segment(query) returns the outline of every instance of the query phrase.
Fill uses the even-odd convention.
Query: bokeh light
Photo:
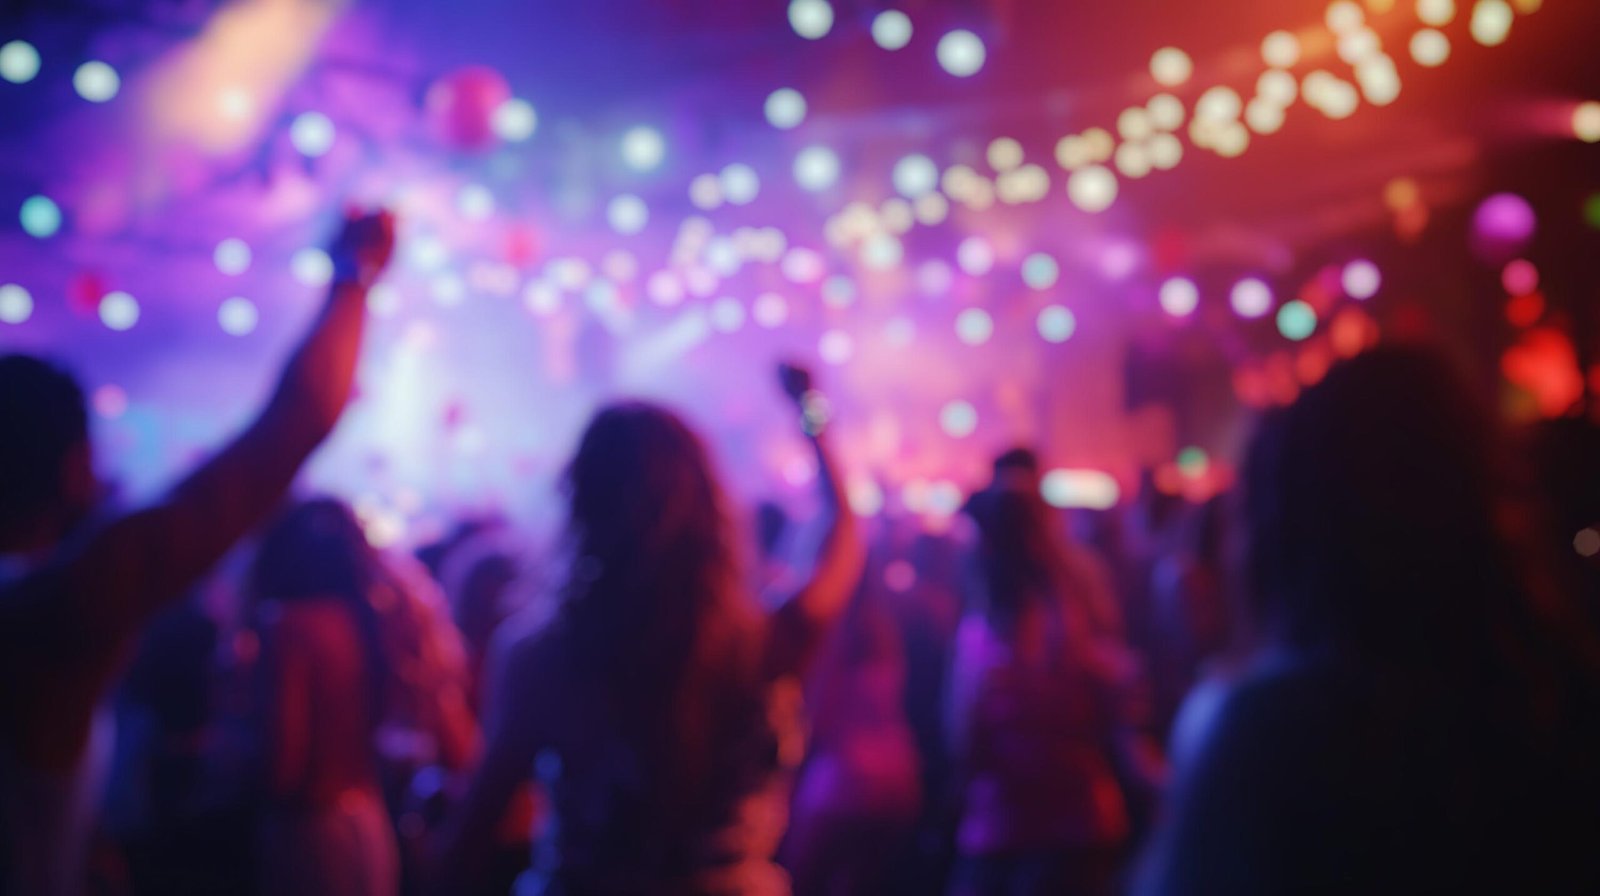
[[[764,114],[768,123],[777,128],[785,130],[795,128],[803,122],[807,113],[807,101],[796,89],[784,87],[773,91],[766,99],[764,105]]]
[[[834,23],[834,10],[827,0],[792,0],[788,8],[788,19],[793,30],[801,37],[812,40],[820,39],[829,33]]]
[[[293,121],[290,128],[290,140],[295,149],[303,155],[312,158],[319,157],[331,150],[336,138],[336,131],[332,120],[320,112],[308,111],[297,116]]]
[[[1301,54],[1301,46],[1297,37],[1289,31],[1279,30],[1267,35],[1261,46],[1261,55],[1266,64],[1277,69],[1288,69],[1297,64]]]
[[[691,203],[701,210],[711,210],[721,205],[723,201],[721,182],[716,174],[708,173],[703,173],[692,179],[689,185],[689,194]],[[799,169],[797,161],[797,179]]]
[[[41,60],[38,51],[30,44],[21,40],[12,40],[0,47],[0,78],[14,84],[27,83],[37,76],[41,66]]]
[[[1070,339],[1076,330],[1076,316],[1068,309],[1059,305],[1050,305],[1041,309],[1036,319],[1036,327],[1042,339],[1051,343],[1063,343]]]
[[[1117,177],[1108,169],[1100,165],[1087,165],[1073,172],[1068,178],[1067,189],[1070,201],[1081,210],[1090,213],[1098,213],[1108,208],[1114,203],[1118,193]]]
[[[237,238],[227,238],[220,241],[216,246],[213,253],[213,261],[219,272],[233,277],[248,271],[252,261],[252,253],[248,244]]]
[[[1178,97],[1168,93],[1161,93],[1152,97],[1145,106],[1149,124],[1158,131],[1174,131],[1182,126],[1186,112],[1184,105]]]
[[[1204,91],[1196,102],[1195,111],[1196,117],[1219,122],[1229,122],[1238,119],[1243,109],[1243,102],[1237,91],[1225,86],[1216,86]]]
[[[1427,25],[1441,27],[1450,23],[1456,15],[1456,5],[1455,0],[1417,0],[1416,7],[1418,18]]]
[[[913,154],[901,158],[894,166],[892,173],[892,181],[896,190],[904,196],[914,199],[937,189],[939,178],[937,166],[926,156],[919,154]]]
[[[1116,506],[1120,498],[1120,490],[1115,479],[1105,472],[1093,470],[1052,469],[1044,474],[1040,482],[1041,495],[1047,503],[1058,508],[1078,508],[1098,510],[1108,510]]]
[[[625,132],[620,141],[620,151],[623,162],[631,169],[641,172],[649,172],[660,166],[664,159],[666,151],[665,141],[659,131],[647,125],[638,125]]]
[[[1317,315],[1310,305],[1303,301],[1296,299],[1283,304],[1277,312],[1276,321],[1280,334],[1291,341],[1302,341],[1313,335],[1317,326]]]
[[[1265,282],[1256,278],[1245,278],[1236,283],[1230,293],[1230,304],[1236,314],[1243,318],[1252,319],[1262,317],[1271,310],[1273,301],[1272,291]]]
[[[777,293],[767,292],[756,297],[751,310],[751,315],[757,324],[765,328],[772,329],[780,326],[787,320],[789,312],[787,301]]]
[[[225,333],[235,336],[244,336],[255,330],[259,319],[258,308],[249,300],[242,297],[232,297],[222,302],[218,309],[217,317],[219,325]]]
[[[1192,75],[1193,69],[1192,61],[1187,53],[1177,47],[1164,47],[1153,54],[1150,63],[1150,73],[1157,83],[1165,87],[1177,87],[1186,83]]]
[[[34,304],[31,294],[22,286],[12,283],[0,285],[0,322],[8,324],[20,324],[28,320],[33,312]]]
[[[1585,558],[1593,558],[1600,554],[1600,530],[1593,527],[1584,527],[1573,537],[1573,548],[1578,555]]]
[[[1030,287],[1037,290],[1047,289],[1056,284],[1059,278],[1060,269],[1057,260],[1047,253],[1038,252],[1028,255],[1022,262],[1021,275],[1024,282]]]
[[[969,77],[981,70],[986,60],[986,50],[980,38],[972,32],[964,29],[958,29],[949,32],[942,36],[936,48],[936,56],[942,68],[950,74],[959,77]]]
[[[523,142],[531,138],[537,129],[538,119],[536,111],[528,101],[513,97],[502,102],[494,111],[491,124],[494,134],[506,142]]]
[[[821,191],[833,186],[838,180],[841,168],[837,155],[830,148],[820,145],[812,145],[802,149],[796,154],[793,171],[797,184],[808,191]]]
[[[1473,38],[1482,45],[1491,47],[1501,45],[1508,37],[1515,15],[1510,5],[1502,0],[1477,0],[1472,11],[1469,29]]]
[[[746,315],[744,307],[737,298],[725,296],[714,301],[711,305],[709,313],[711,323],[714,329],[724,333],[734,333],[741,329],[745,321]]]
[[[331,282],[335,272],[333,262],[326,252],[319,248],[309,247],[297,251],[291,258],[291,272],[297,281],[308,286],[325,286]]]
[[[826,363],[834,365],[841,365],[847,363],[853,355],[854,349],[854,344],[850,335],[842,330],[832,329],[823,333],[819,339],[818,352],[819,357]]]
[[[80,65],[76,70],[73,77],[74,88],[80,97],[88,101],[98,103],[108,102],[116,96],[120,89],[121,84],[119,75],[111,66],[101,61],[91,60]]]
[[[913,32],[912,20],[903,12],[891,9],[881,12],[873,18],[871,32],[874,41],[880,48],[891,51],[903,48],[910,42]]]
[[[991,168],[997,171],[1009,171],[1021,165],[1024,159],[1024,153],[1022,145],[1015,138],[1001,137],[991,141],[986,150],[986,159]]]
[[[974,235],[966,238],[957,246],[957,265],[966,273],[972,276],[982,276],[991,270],[995,261],[995,254],[992,246],[986,238]]]
[[[115,331],[125,331],[133,327],[139,320],[141,311],[139,304],[133,296],[124,291],[114,291],[106,294],[100,301],[98,308],[99,317],[105,326]]]
[[[24,200],[19,211],[19,221],[25,233],[39,239],[45,239],[55,235],[60,229],[62,221],[62,214],[56,203],[48,197],[41,195],[34,195]]]
[[[1418,30],[1412,37],[1410,43],[1410,52],[1415,62],[1425,67],[1437,67],[1442,65],[1448,60],[1451,50],[1449,38],[1442,32],[1431,28]]]
[[[1282,107],[1289,107],[1299,97],[1300,87],[1294,75],[1287,71],[1276,69],[1269,69],[1258,77],[1256,85],[1257,99]]]
[[[1158,301],[1163,311],[1171,316],[1181,318],[1190,316],[1198,307],[1200,297],[1198,289],[1193,281],[1183,277],[1172,277],[1161,283],[1158,294]]]
[[[461,215],[469,220],[482,221],[493,215],[496,205],[494,195],[488,187],[477,183],[469,183],[462,186],[456,197],[456,208]]]
[[[719,174],[720,184],[725,200],[732,205],[747,205],[757,197],[760,187],[759,177],[753,168],[743,163],[733,163],[724,167]]]
[[[613,198],[607,205],[607,221],[611,228],[619,234],[629,235],[641,232],[648,222],[649,213],[647,205],[640,197],[630,194],[622,194]]]
[[[1512,296],[1525,296],[1533,293],[1538,289],[1540,277],[1537,267],[1525,259],[1515,259],[1507,264],[1502,271],[1501,281],[1506,292]]]
[[[1600,101],[1586,101],[1575,107],[1572,116],[1572,127],[1574,135],[1580,140],[1586,143],[1600,143]]]
[[[972,404],[963,400],[953,400],[945,404],[941,409],[939,417],[941,429],[948,435],[954,438],[964,438],[971,435],[976,430],[978,423],[978,413]]]
[[[1373,262],[1363,259],[1348,262],[1341,270],[1340,283],[1347,296],[1359,300],[1366,300],[1375,296],[1381,287],[1382,278],[1380,270]]]
[[[1536,216],[1530,204],[1520,196],[1510,193],[1500,193],[1488,197],[1476,210],[1473,217],[1473,229],[1480,248],[1493,253],[1514,251],[1532,238],[1536,227]]]
[[[968,345],[979,345],[988,341],[992,335],[994,327],[993,320],[987,311],[980,308],[967,308],[957,315],[955,323],[956,332],[959,340]]]

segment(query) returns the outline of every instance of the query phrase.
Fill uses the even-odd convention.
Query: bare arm
[[[816,393],[811,390],[809,374],[787,365],[781,369],[785,389],[801,411],[807,433],[814,450],[818,466],[818,486],[828,524],[810,578],[779,611],[775,619],[775,675],[801,671],[814,645],[844,610],[859,583],[866,557],[858,520],[849,506],[845,485],[818,416]]]
[[[330,290],[327,302],[301,345],[290,358],[265,409],[236,439],[183,481],[159,505],[112,522],[89,539],[74,563],[74,591],[104,604],[88,614],[113,635],[127,630],[183,591],[278,504],[305,459],[330,432],[349,398],[364,325],[366,291],[388,260],[393,238],[392,220],[385,214],[349,221],[333,249],[343,276]]]

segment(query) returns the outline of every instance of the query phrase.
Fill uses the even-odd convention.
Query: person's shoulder
[[[1295,755],[1305,756],[1307,747],[1326,742],[1328,734],[1346,728],[1349,705],[1355,694],[1348,674],[1335,663],[1313,658],[1268,656],[1232,672],[1213,674],[1196,687],[1185,701],[1174,728],[1172,752],[1181,765],[1190,765],[1218,759],[1249,762],[1264,760],[1276,762]]]
[[[565,618],[554,603],[540,600],[524,608],[506,620],[495,632],[490,641],[488,655],[490,662],[506,671],[516,673],[534,673],[546,671],[564,655],[567,643]]]

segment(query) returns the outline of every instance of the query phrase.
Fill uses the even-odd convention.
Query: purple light
[[[1488,197],[1477,209],[1473,218],[1474,245],[1482,254],[1493,257],[1516,252],[1532,237],[1536,228],[1536,214],[1526,200],[1516,194],[1502,193]]]

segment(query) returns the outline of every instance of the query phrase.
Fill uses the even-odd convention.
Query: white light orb
[[[903,48],[910,42],[913,32],[912,20],[903,12],[891,9],[881,12],[874,17],[871,26],[872,39],[880,48],[891,51]]]
[[[899,266],[905,256],[902,242],[892,233],[877,233],[868,239],[862,246],[862,262],[867,268],[878,271],[891,270]]]
[[[468,220],[479,221],[488,219],[494,212],[496,203],[492,192],[482,184],[470,183],[463,186],[457,193],[456,202],[457,211]]]
[[[1279,30],[1271,33],[1264,39],[1261,48],[1261,55],[1266,64],[1274,68],[1287,69],[1297,64],[1301,55],[1301,47],[1299,39],[1292,32]]]
[[[664,160],[666,149],[665,141],[660,132],[654,128],[646,125],[638,125],[625,132],[620,141],[620,154],[625,165],[638,172],[649,172],[659,167]]]
[[[254,331],[258,323],[259,315],[257,308],[250,300],[242,297],[232,297],[222,302],[218,309],[217,317],[219,325],[225,333],[235,336],[244,336]]]
[[[824,332],[819,339],[818,350],[819,357],[826,363],[834,365],[841,365],[847,363],[853,355],[854,349],[854,343],[849,334],[841,330],[834,329]]]
[[[1572,116],[1571,124],[1574,136],[1581,141],[1587,143],[1600,143],[1600,101],[1586,101],[1575,107]]]
[[[750,314],[757,324],[768,329],[778,328],[787,320],[789,312],[788,305],[785,299],[779,294],[769,292],[756,296]]]
[[[1021,267],[1021,276],[1026,285],[1035,290],[1045,290],[1058,283],[1060,270],[1058,261],[1052,256],[1043,252],[1029,254],[1023,261]]]
[[[1224,86],[1215,86],[1205,91],[1196,102],[1195,117],[1215,122],[1228,122],[1237,120],[1242,113],[1243,103],[1239,94],[1231,88]]]
[[[0,286],[0,322],[11,324],[20,324],[28,320],[33,312],[34,304],[31,294],[23,287],[17,284],[9,283]]]
[[[796,154],[793,167],[794,178],[799,186],[806,190],[814,192],[825,190],[834,185],[839,178],[841,167],[839,159],[832,149],[821,145],[812,145],[802,149]]]
[[[786,87],[773,91],[764,102],[764,114],[768,122],[774,127],[785,130],[795,128],[804,121],[808,109],[806,100],[796,89]]]
[[[1158,301],[1163,311],[1173,317],[1181,318],[1189,316],[1197,309],[1200,298],[1198,289],[1192,280],[1181,277],[1173,277],[1163,282],[1159,288]]]
[[[961,270],[971,276],[982,276],[992,269],[995,262],[995,252],[989,241],[982,236],[969,236],[957,246],[957,263]]]
[[[291,272],[297,281],[308,286],[325,286],[331,282],[335,272],[333,262],[326,252],[317,247],[308,247],[295,252],[291,259]]]
[[[1281,107],[1287,107],[1293,104],[1299,95],[1300,86],[1293,74],[1280,69],[1271,69],[1261,74],[1256,83],[1257,98]]]
[[[1365,15],[1360,6],[1352,0],[1336,0],[1327,7],[1325,15],[1325,21],[1330,30],[1337,34],[1342,34],[1359,28],[1365,23]]]
[[[12,40],[0,47],[0,78],[14,84],[27,83],[37,76],[41,66],[40,54],[32,45],[22,40]]]
[[[1016,168],[1021,165],[1024,159],[1023,147],[1015,138],[1001,137],[990,142],[986,151],[986,159],[991,168],[997,171],[1008,171]]]
[[[522,299],[525,307],[533,313],[541,317],[550,316],[560,309],[562,301],[561,292],[554,284],[542,279],[533,279],[526,284],[522,292]]]
[[[114,291],[107,294],[101,299],[98,310],[100,318],[105,326],[115,331],[125,331],[131,328],[138,322],[141,312],[139,303],[128,293],[121,291]]]
[[[1272,309],[1273,297],[1270,287],[1258,278],[1245,278],[1236,283],[1230,293],[1230,304],[1235,313],[1243,318],[1254,319],[1262,317]]]
[[[788,7],[788,19],[792,28],[799,36],[811,40],[820,39],[829,33],[834,23],[834,10],[827,0],[792,0]]]
[[[646,283],[646,292],[651,301],[658,305],[666,307],[674,306],[682,302],[684,298],[684,288],[680,280],[668,271],[657,271],[650,276]]]
[[[711,210],[716,208],[724,202],[720,180],[716,174],[708,173],[703,173],[692,179],[689,185],[689,194],[691,203],[701,210]]]
[[[1176,135],[1169,133],[1155,135],[1148,144],[1147,151],[1151,166],[1158,170],[1170,170],[1176,167],[1181,161],[1183,154],[1183,144]]]
[[[640,197],[630,194],[622,194],[613,198],[607,205],[607,222],[616,233],[627,235],[636,234],[642,231],[647,224],[649,212],[646,203]]]
[[[1341,284],[1347,295],[1354,299],[1365,301],[1375,296],[1381,287],[1382,277],[1377,265],[1367,260],[1354,260],[1345,265],[1341,273]]]
[[[1441,27],[1447,25],[1454,19],[1457,10],[1455,0],[1417,0],[1416,9],[1419,20],[1428,25],[1435,27]]]
[[[1478,0],[1472,10],[1469,29],[1472,36],[1481,45],[1489,47],[1499,46],[1507,40],[1514,18],[1514,12],[1508,3],[1503,0]]]
[[[1036,327],[1041,337],[1048,342],[1057,344],[1065,342],[1073,335],[1076,329],[1076,317],[1070,310],[1060,305],[1050,305],[1040,310],[1036,320]]]
[[[914,204],[915,217],[918,222],[926,226],[937,226],[945,221],[949,213],[949,202],[942,193],[934,192],[918,198]]]
[[[502,102],[494,111],[491,121],[492,129],[501,140],[514,143],[523,142],[531,138],[537,129],[538,119],[536,111],[528,101],[513,97]]]
[[[1264,135],[1272,134],[1281,130],[1285,120],[1285,113],[1282,106],[1259,96],[1248,102],[1245,111],[1245,124],[1254,132]]]
[[[1072,172],[1067,181],[1067,190],[1070,201],[1081,210],[1090,213],[1098,213],[1110,207],[1114,202],[1118,193],[1117,177],[1108,169],[1100,165],[1089,165]]]
[[[252,252],[248,244],[237,238],[226,238],[218,243],[214,250],[213,257],[214,264],[221,273],[232,276],[237,276],[248,270],[252,261]]]
[[[914,199],[932,191],[938,187],[939,173],[934,161],[919,153],[902,157],[894,166],[892,173],[892,181],[896,190],[904,196]]]
[[[1183,125],[1186,111],[1182,101],[1172,94],[1162,93],[1151,98],[1145,107],[1150,125],[1156,130],[1164,132],[1174,132]]]
[[[393,315],[399,310],[400,300],[399,291],[391,283],[377,283],[367,293],[367,308],[370,313],[378,317],[389,317]]]
[[[939,41],[936,50],[936,56],[942,68],[950,74],[959,77],[969,77],[981,70],[986,60],[986,50],[980,38],[972,32],[964,29],[958,29],[946,33]]]
[[[740,206],[749,204],[757,197],[760,187],[759,177],[753,168],[743,163],[733,163],[724,167],[718,175],[723,195],[727,202],[733,205]]]
[[[324,114],[314,111],[308,111],[296,116],[290,127],[290,141],[297,151],[309,158],[321,157],[330,151],[336,139],[336,130],[332,121]]]
[[[978,413],[971,403],[963,400],[953,400],[945,404],[941,409],[939,417],[941,429],[948,435],[954,438],[964,438],[971,435],[976,430],[978,423]]]
[[[1151,171],[1153,166],[1145,146],[1141,143],[1130,142],[1119,145],[1114,157],[1114,164],[1118,171],[1124,176],[1131,179],[1137,179],[1146,176]]]
[[[994,328],[993,320],[987,311],[980,308],[967,308],[958,314],[955,321],[955,328],[958,339],[965,344],[974,346],[983,344],[991,338]]]
[[[1157,83],[1165,87],[1177,87],[1186,83],[1193,74],[1193,62],[1187,53],[1177,47],[1166,47],[1156,51],[1152,56],[1150,63],[1150,73]]]
[[[1416,32],[1412,37],[1410,43],[1411,56],[1418,65],[1431,68],[1441,66],[1448,60],[1451,53],[1450,39],[1441,31],[1431,28],[1425,28]]]
[[[120,76],[111,66],[101,61],[91,60],[80,65],[73,74],[73,87],[80,97],[90,102],[99,103],[108,102],[116,96],[120,89]]]

